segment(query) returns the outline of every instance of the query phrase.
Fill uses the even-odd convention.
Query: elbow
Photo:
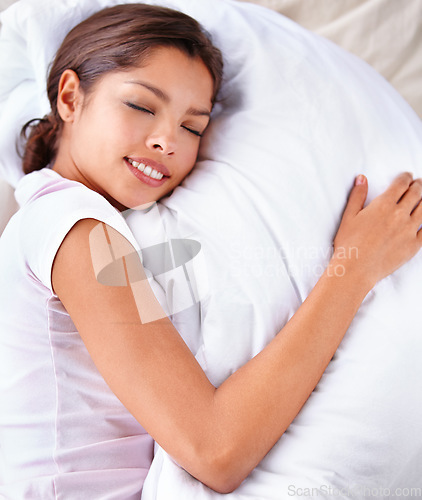
[[[223,494],[231,493],[237,489],[250,472],[242,467],[242,457],[235,453],[220,450],[212,454],[212,458],[205,460],[198,459],[197,464],[202,463],[201,470],[197,477],[205,485],[218,493]]]
[[[208,486],[216,492],[220,494],[228,494],[234,492],[240,485],[242,481],[238,482],[239,481],[233,481],[233,479],[231,478],[222,478],[213,486]]]
[[[226,494],[234,492],[240,485],[242,481],[238,481],[232,477],[229,477],[225,474],[217,474],[208,481],[204,482],[204,484],[214,491],[220,494]]]
[[[223,494],[231,493],[238,488],[258,463],[260,459],[254,453],[255,449],[251,445],[251,441],[245,433],[227,431],[222,425],[206,425],[206,432],[195,433],[180,441],[183,446],[183,452],[176,461],[192,476],[206,486],[218,493]],[[208,422],[214,423],[212,418]]]
[[[205,485],[214,491],[221,494],[226,494],[231,493],[239,487],[243,480],[238,478],[235,476],[227,474],[226,471],[215,470],[210,474],[208,470],[208,474],[201,480]]]

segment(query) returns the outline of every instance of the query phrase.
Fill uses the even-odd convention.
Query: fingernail
[[[355,185],[361,185],[365,183],[365,176],[363,175],[358,175],[355,180]]]

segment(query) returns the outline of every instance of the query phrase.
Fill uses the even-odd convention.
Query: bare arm
[[[366,294],[378,280],[391,272],[418,251],[422,242],[418,229],[422,221],[422,210],[419,206],[410,216],[411,210],[420,200],[422,190],[419,181],[412,184],[410,176],[401,176],[386,193],[362,210],[366,195],[366,184],[354,188],[336,239],[336,248],[358,246],[358,259],[340,260],[335,252],[329,266],[309,296],[289,322],[265,349],[231,376],[217,389],[213,387],[180,336],[167,318],[142,325],[130,286],[110,287],[99,284],[93,271],[88,235],[98,222],[91,220],[80,221],[68,234],[58,252],[53,268],[53,286],[71,316],[93,359],[109,386],[157,442],[183,467],[194,476],[215,490],[222,492],[233,491],[260,461],[288,427],[318,382]],[[145,288],[145,301],[159,308],[150,289]],[[341,278],[331,271],[338,265],[344,266],[345,274]],[[396,217],[397,206],[401,215]]]

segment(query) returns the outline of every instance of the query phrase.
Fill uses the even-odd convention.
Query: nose
[[[173,155],[176,150],[176,132],[174,128],[169,124],[161,124],[149,133],[146,139],[146,145],[150,150],[155,152],[159,151],[165,155]]]

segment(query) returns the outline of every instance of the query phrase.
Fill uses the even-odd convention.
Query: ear
[[[64,122],[73,122],[78,105],[81,101],[80,81],[78,75],[73,70],[67,69],[62,73],[59,83],[57,102],[57,108],[60,116]]]

